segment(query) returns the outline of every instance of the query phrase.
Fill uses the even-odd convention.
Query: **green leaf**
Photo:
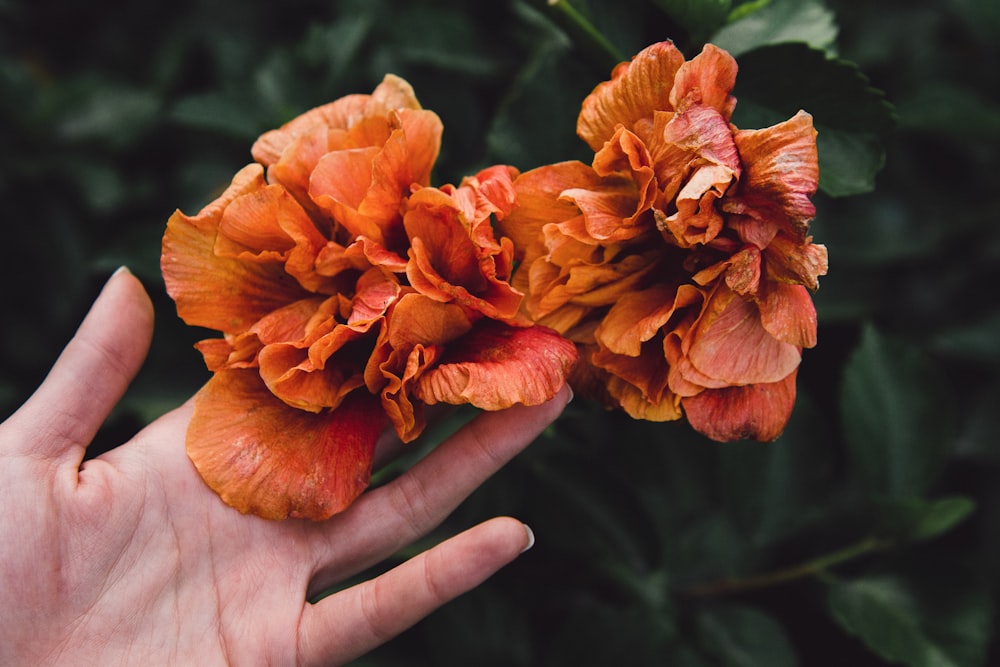
[[[904,499],[890,500],[879,504],[880,522],[894,539],[916,542],[929,540],[944,534],[966,519],[976,508],[975,500],[967,497],[959,496],[929,501],[918,499]]]
[[[841,407],[844,433],[852,459],[873,493],[894,498],[918,498],[924,495],[937,478],[953,433],[952,399],[947,379],[936,365],[915,346],[880,334],[874,327],[868,326],[863,331],[861,342],[848,361],[841,390]]]
[[[980,583],[957,573],[953,560],[945,564],[938,563],[934,571],[924,571],[907,575],[875,575],[848,581],[832,581],[827,592],[827,607],[836,623],[848,633],[857,637],[870,649],[886,661],[914,667],[973,667],[982,664],[990,638],[992,607],[989,596]]]
[[[895,121],[894,111],[881,92],[871,87],[868,80],[853,64],[843,60],[828,58],[824,52],[799,43],[786,43],[758,48],[738,58],[740,69],[734,93],[739,101],[734,116],[734,124],[744,128],[768,126],[786,119],[803,109],[812,114],[818,134],[817,141],[820,169],[820,189],[833,196],[848,196],[873,190],[875,176],[883,167],[885,151],[884,142]]]
[[[697,619],[697,627],[699,642],[705,652],[713,656],[722,667],[793,667],[798,664],[798,657],[784,629],[773,617],[753,607],[737,605],[725,605],[711,608],[700,613]]]
[[[730,23],[713,34],[709,41],[737,56],[762,46],[787,42],[801,42],[818,49],[829,50],[834,45],[838,31],[834,14],[822,0],[775,0],[754,11],[749,8],[753,5],[743,5],[737,8],[730,17]]]
[[[846,583],[838,582],[830,585],[827,602],[829,610],[836,622],[849,633],[859,638],[872,650],[885,660],[902,663],[911,667],[958,667],[936,646],[929,641],[922,630],[915,612],[917,602],[903,582],[893,577],[882,576],[861,579]]]
[[[770,4],[773,0],[744,0],[733,7],[726,20],[731,23],[740,20],[762,9]]]

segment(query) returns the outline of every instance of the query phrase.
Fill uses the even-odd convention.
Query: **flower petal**
[[[828,267],[828,258],[826,246],[811,243],[811,237],[807,237],[804,243],[797,243],[783,234],[778,234],[773,238],[766,251],[767,274],[771,279],[792,284],[800,284],[814,291],[819,288],[818,277],[827,273]]]
[[[711,44],[706,44],[701,53],[683,64],[677,71],[669,98],[670,104],[674,109],[683,110],[692,104],[703,104],[714,108],[728,121],[736,105],[736,100],[730,93],[735,85],[737,72],[737,63],[729,53]]]
[[[738,175],[741,167],[741,161],[728,120],[713,107],[703,104],[696,104],[670,117],[663,130],[662,138],[674,146],[684,150],[693,158],[697,158],[705,163],[727,167],[734,174]]]
[[[345,508],[368,486],[375,443],[385,424],[378,402],[367,393],[357,392],[335,411],[313,414],[293,409],[273,397],[253,370],[236,370],[218,373],[196,394],[194,412],[187,434],[187,453],[205,481],[226,503],[240,511],[271,519],[294,517],[323,520]]]
[[[733,135],[745,167],[736,196],[722,206],[728,212],[748,215],[757,219],[773,221],[799,241],[804,240],[808,229],[808,223],[815,215],[815,207],[809,198],[817,191],[819,178],[818,157],[812,118],[808,113],[801,111],[788,121],[760,130],[740,130]]]
[[[622,404],[630,413],[651,411],[661,413],[671,405],[676,412],[679,406],[679,400],[668,387],[668,377],[669,369],[659,340],[644,345],[640,354],[636,356],[627,356],[612,353],[606,350],[599,350],[592,355],[591,361],[595,366],[607,370],[611,376],[608,385],[608,392],[619,401],[628,400],[629,406]],[[628,384],[629,388],[624,387],[622,383]],[[671,418],[678,418],[679,414]]]
[[[562,196],[574,202],[583,214],[586,231],[591,238],[603,243],[613,243],[634,239],[652,228],[651,218],[641,219],[638,214],[644,212],[636,208],[639,197],[635,184],[629,179],[617,179],[607,178],[600,188],[573,188],[563,191]]]
[[[260,318],[274,310],[309,295],[297,282],[288,278],[282,261],[248,261],[235,257],[217,255],[215,249],[219,226],[227,208],[236,199],[264,188],[263,171],[259,165],[248,165],[237,174],[225,192],[193,218],[177,211],[169,219],[162,245],[161,267],[167,291],[176,303],[179,316],[189,325],[205,327],[228,333],[238,333],[244,331]]]
[[[670,40],[651,45],[633,57],[630,62],[618,64],[613,71],[610,80],[599,84],[584,101],[577,125],[577,133],[596,152],[614,135],[616,126],[620,124],[631,130],[638,120],[652,117],[654,110],[673,110],[672,105],[669,98],[676,74],[684,62],[683,56]]]
[[[695,396],[684,398],[682,404],[689,423],[699,432],[716,441],[725,442],[743,439],[753,439],[761,441],[773,441],[781,434],[791,414],[795,403],[797,371],[793,371],[789,376],[777,382],[706,390]]]
[[[678,419],[683,415],[680,397],[667,390],[662,393],[659,399],[655,401],[651,399],[638,387],[616,376],[612,376],[607,382],[607,391],[631,418],[657,422],[673,421]]]
[[[762,326],[777,340],[799,347],[812,348],[817,344],[817,316],[810,294],[804,286],[770,282],[763,291],[762,298],[759,305]]]
[[[688,335],[686,360],[692,368],[681,368],[689,380],[702,373],[696,381],[703,386],[716,388],[724,386],[775,382],[784,378],[798,366],[801,356],[799,348],[776,339],[762,326],[758,307],[753,303],[720,286],[711,297],[700,320]]]
[[[516,404],[536,405],[551,399],[564,384],[577,357],[575,346],[552,330],[538,326],[518,329],[493,320],[482,320],[473,330],[448,347],[438,364],[419,378],[414,388],[414,395],[428,405],[442,402],[454,404],[468,403],[485,410],[501,410]]]
[[[266,166],[276,163],[296,139],[320,127],[348,130],[366,117],[386,115],[390,110],[406,108],[419,109],[419,104],[410,85],[402,79],[394,75],[387,75],[370,95],[355,94],[346,96],[328,104],[318,107],[298,116],[278,129],[265,133],[254,144],[251,152],[256,161]]]
[[[518,253],[517,259],[530,263],[534,256],[531,251],[541,252],[542,228],[547,223],[559,223],[579,215],[579,211],[573,202],[561,199],[560,195],[569,188],[587,187],[600,184],[600,180],[591,167],[580,162],[570,161],[540,167],[521,174],[514,181],[517,204],[505,218],[497,222],[497,229],[501,235],[511,238]]]
[[[602,347],[617,354],[638,357],[643,343],[652,339],[669,320],[678,309],[690,307],[701,302],[704,298],[700,290],[690,285],[672,286],[664,284],[658,284],[641,291],[625,293],[612,307],[595,332],[595,338]]]
[[[311,174],[309,193],[313,201],[341,224],[353,237],[364,236],[390,250],[405,253],[405,236],[402,231],[400,213],[403,201],[410,194],[411,186],[427,184],[440,147],[441,120],[431,111],[404,109],[390,114],[391,133],[382,145],[330,152],[321,159]]]
[[[349,393],[364,385],[363,371],[364,359],[357,359],[358,354],[366,352],[371,346],[363,346],[359,349],[347,346],[358,338],[360,334],[342,325],[320,340],[325,348],[322,354],[315,353],[314,347],[306,348],[290,343],[281,343],[265,346],[258,355],[259,373],[269,391],[276,397],[291,407],[304,411],[319,413],[326,409],[338,407]],[[337,353],[336,362],[329,362],[330,357]]]
[[[481,248],[472,240],[470,227],[462,218],[460,210],[453,199],[437,188],[424,188],[414,193],[404,219],[404,225],[410,241],[410,260],[405,271],[413,288],[436,301],[457,303],[476,310],[490,317],[509,319],[517,314],[523,295],[511,287],[508,281],[498,278],[495,262],[490,248]]]

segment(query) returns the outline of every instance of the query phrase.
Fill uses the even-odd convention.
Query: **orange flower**
[[[455,186],[428,186],[440,143],[441,123],[434,113],[421,109],[408,83],[390,75],[369,95],[352,95],[313,110],[260,138],[251,151],[257,162],[242,169],[223,194],[194,217],[176,211],[167,224],[161,263],[167,289],[187,324],[218,330],[224,336],[197,344],[214,376],[198,394],[187,436],[188,454],[207,483],[232,507],[268,518],[300,517],[323,519],[343,509],[368,485],[375,439],[390,424],[404,442],[415,439],[425,427],[423,407],[433,403],[469,404],[488,410],[543,402],[556,395],[576,358],[575,347],[550,329],[534,325],[519,313],[523,295],[510,286],[514,252],[511,240],[494,236],[492,221],[502,219],[514,207],[513,168],[500,166],[487,169]]]
[[[811,243],[807,225],[816,212],[810,200],[818,185],[817,153],[811,117],[803,112],[780,124],[762,130],[739,130],[729,122],[737,100],[731,95],[738,66],[729,54],[709,44],[690,62],[669,42],[654,44],[614,70],[610,81],[600,84],[583,103],[577,132],[595,152],[592,164],[569,162],[545,166],[523,174],[514,181],[519,205],[499,226],[518,246],[522,263],[513,285],[529,294],[524,306],[531,317],[576,341],[584,360],[571,379],[579,392],[622,407],[633,417],[654,420],[686,418],[697,430],[716,440],[777,438],[794,406],[796,374],[802,349],[816,344],[816,318],[810,295],[828,266],[825,247]]]

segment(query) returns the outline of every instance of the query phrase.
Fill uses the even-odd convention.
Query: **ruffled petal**
[[[609,394],[631,418],[657,422],[673,421],[679,419],[683,414],[680,397],[668,391],[663,392],[658,400],[653,400],[638,387],[616,376],[612,376],[607,383],[607,389]]]
[[[195,344],[195,348],[201,352],[208,370],[214,372],[225,369],[244,368],[255,368],[257,364],[257,354],[262,347],[259,337],[252,333],[246,332],[239,334],[226,334],[222,339],[206,339]]]
[[[700,320],[688,335],[686,361],[690,366],[682,366],[682,373],[705,387],[719,388],[725,386],[776,382],[790,374],[799,365],[801,354],[798,347],[775,339],[762,325],[757,305],[727,290],[719,287],[710,299]]]
[[[804,241],[808,230],[808,223],[815,215],[815,207],[809,198],[817,191],[819,178],[818,157],[812,118],[808,113],[801,111],[788,121],[760,130],[742,130],[735,133],[734,137],[744,164],[744,171],[735,197],[723,204],[723,208],[729,212],[751,216],[756,219],[773,221],[799,241]]]
[[[220,223],[229,205],[240,197],[256,192],[266,187],[261,166],[249,164],[235,176],[229,188],[214,202],[205,207],[197,216],[191,217],[177,211],[170,217],[162,244],[161,267],[167,291],[176,303],[179,316],[190,325],[209,328],[228,333],[243,332],[259,319],[274,310],[309,295],[295,280],[290,280],[280,259],[268,261],[245,261],[241,258],[216,255],[215,248]]]
[[[800,285],[790,285],[772,282],[768,284],[763,292],[759,307],[762,326],[777,340],[797,347],[812,348],[817,344],[817,317],[814,305],[807,289]]]
[[[267,132],[254,143],[251,151],[255,160],[265,166],[269,166],[279,160],[294,141],[320,127],[347,130],[367,117],[384,116],[391,110],[404,108],[417,109],[421,108],[412,88],[407,82],[395,75],[387,75],[370,95],[357,94],[349,95],[301,114],[278,129]]]
[[[414,388],[414,395],[426,404],[444,403],[459,404],[468,403],[485,410],[506,409],[516,404],[537,405],[551,399],[564,384],[577,357],[575,346],[555,332],[539,326],[518,329],[493,320],[483,320],[473,330],[447,349],[437,365],[419,378]]]
[[[356,349],[347,346],[361,336],[346,326],[339,326],[321,340],[324,348],[323,354],[317,354],[314,348],[306,348],[290,343],[282,343],[265,346],[258,355],[259,373],[267,388],[273,395],[291,407],[303,411],[318,413],[330,408],[336,408],[350,392],[364,385],[363,369],[364,361],[356,359],[356,354],[366,352],[366,346]],[[333,363],[329,359],[339,352]]]
[[[781,233],[773,238],[766,251],[767,274],[773,280],[793,284],[800,284],[814,291],[819,287],[818,277],[826,274],[828,269],[828,254],[825,246],[811,243],[811,238],[807,237],[804,243],[795,242]]]
[[[695,104],[669,117],[661,115],[664,119],[669,118],[662,131],[662,139],[685,152],[692,158],[696,158],[705,163],[729,168],[734,175],[738,175],[741,167],[741,160],[728,120],[713,107],[703,104]]]
[[[595,338],[601,346],[616,354],[638,357],[643,344],[656,336],[677,310],[690,307],[700,303],[704,298],[700,290],[690,285],[672,286],[664,284],[658,284],[641,291],[625,293],[612,307],[595,332]]]
[[[789,376],[777,382],[706,390],[695,396],[682,399],[682,405],[689,423],[699,432],[716,441],[725,442],[746,439],[772,441],[780,436],[793,410],[796,396],[796,379],[797,371],[793,371]]]
[[[657,266],[658,253],[654,250],[641,254],[629,254],[613,262],[601,261],[594,262],[582,257],[563,268],[556,277],[538,275],[546,272],[547,264],[544,260],[537,261],[530,267],[533,293],[537,284],[548,278],[549,284],[545,292],[528,301],[530,310],[535,317],[543,316],[568,303],[578,306],[597,307],[613,305],[627,293],[643,288],[648,275],[654,272]]]
[[[636,227],[639,217],[653,206],[657,193],[657,185],[651,156],[643,141],[635,134],[620,125],[615,134],[595,156],[592,166],[597,174],[603,177],[616,176],[620,178],[624,177],[633,198],[631,214],[620,216],[624,219],[614,224],[623,228]],[[614,241],[622,240],[636,236],[638,232],[616,236],[613,228],[602,235],[594,235],[598,239]]]
[[[372,185],[372,163],[380,151],[378,147],[371,146],[325,153],[312,171],[309,190],[310,196],[318,205],[348,230],[351,236],[364,236],[383,242],[379,221],[371,219],[359,211]]]
[[[272,396],[253,370],[237,370],[218,373],[196,394],[194,411],[187,435],[187,453],[205,481],[226,503],[240,511],[271,519],[295,517],[322,520],[346,508],[369,484],[375,442],[386,424],[377,400],[365,393],[356,393],[335,411],[314,414],[292,409]]]
[[[736,82],[737,64],[734,58],[727,52],[711,44],[706,44],[699,54],[679,67],[675,77],[669,99],[670,105],[675,109],[682,110],[693,104],[703,104],[716,109],[728,122],[736,105],[736,99],[730,94]]]
[[[390,250],[401,251],[406,245],[401,223],[402,204],[414,185],[426,185],[440,147],[441,121],[433,112],[407,109],[390,113],[391,133],[382,145],[330,152],[323,157],[312,172],[309,190],[310,197],[342,225],[352,237],[363,236]]]
[[[653,410],[661,412],[668,404],[673,404],[675,409],[679,406],[679,398],[675,399],[672,392],[668,387],[668,377],[669,369],[659,341],[653,341],[643,347],[639,355],[629,356],[615,354],[603,349],[594,352],[590,360],[594,365],[609,372],[612,378],[608,384],[608,392],[620,401],[625,397],[633,404],[626,409],[631,412]],[[627,390],[618,381],[626,383],[637,391]]]
[[[410,293],[401,297],[391,313],[387,342],[394,349],[408,350],[416,345],[446,344],[456,340],[467,333],[473,326],[471,315],[466,309],[454,304],[440,303],[420,294]]]
[[[636,207],[638,194],[633,181],[626,179],[608,179],[607,183],[596,189],[575,188],[564,191],[563,196],[574,202],[582,213],[588,235],[600,243],[613,243],[633,239],[652,229],[652,219],[636,220],[638,212]]]
[[[540,167],[521,174],[514,181],[517,204],[511,212],[495,224],[499,234],[512,240],[517,253],[516,259],[528,263],[544,252],[542,229],[546,224],[563,222],[579,215],[579,210],[573,202],[562,199],[561,195],[566,189],[595,186],[601,182],[591,167],[580,162],[570,161]]]
[[[651,45],[636,55],[630,62],[620,64],[612,71],[611,80],[599,84],[585,100],[578,118],[577,133],[596,152],[614,135],[616,126],[620,124],[631,130],[639,119],[652,117],[654,110],[672,110],[673,106],[669,100],[675,77],[684,61],[683,55],[669,40]]]
[[[726,166],[712,165],[697,169],[676,196],[675,203],[678,212],[660,219],[679,247],[688,248],[697,245],[706,245],[715,239],[722,230],[724,223],[723,215],[716,209],[715,202],[720,199],[734,178],[733,171]]]

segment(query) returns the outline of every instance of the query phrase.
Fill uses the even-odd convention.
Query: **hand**
[[[137,278],[121,270],[110,279],[75,336],[35,395],[0,428],[0,664],[276,664],[337,665],[360,655],[401,632],[445,602],[478,585],[530,545],[530,530],[512,518],[494,518],[446,541],[382,575],[310,604],[307,598],[371,566],[432,529],[474,489],[521,450],[556,417],[569,398],[566,389],[546,405],[480,415],[397,480],[363,494],[347,511],[321,523],[293,520],[270,522],[228,508],[205,486],[184,453],[184,435],[191,412],[189,403],[158,419],[125,444],[81,465],[86,447],[143,362],[153,331],[153,309]]]

